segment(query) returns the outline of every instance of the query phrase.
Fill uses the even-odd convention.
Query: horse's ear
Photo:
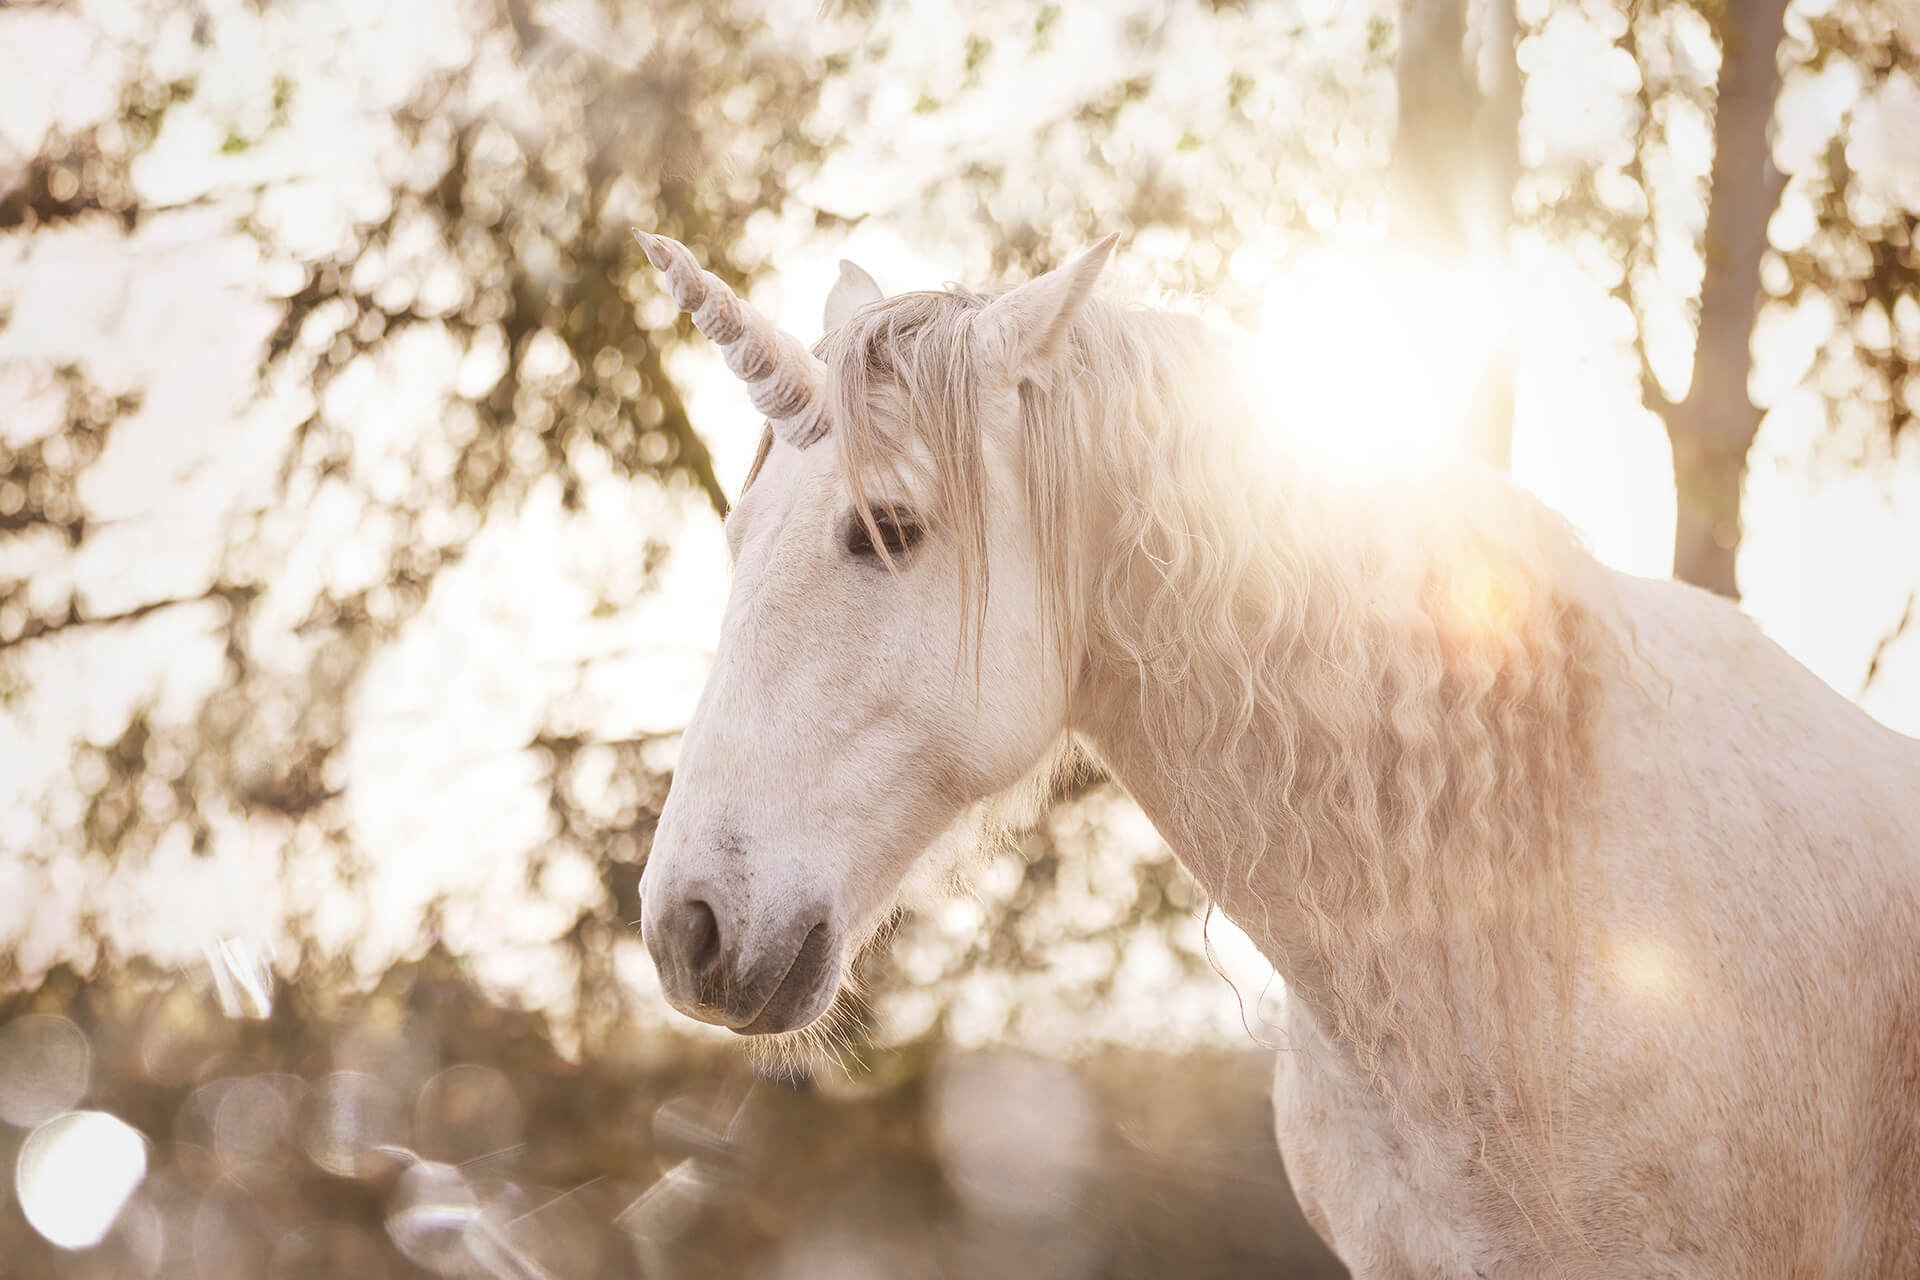
[[[826,300],[822,328],[829,333],[840,327],[858,308],[882,299],[884,294],[872,276],[853,262],[842,258],[839,275]]]
[[[979,316],[976,332],[986,354],[1017,380],[1027,376],[1053,358],[1120,236],[1114,232],[1070,262],[1017,287],[992,302]]]

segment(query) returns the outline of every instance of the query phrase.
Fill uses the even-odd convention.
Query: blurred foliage
[[[1248,277],[1230,270],[1234,252],[1244,247],[1271,258],[1313,242],[1339,222],[1375,220],[1392,124],[1377,102],[1391,75],[1389,27],[1382,19],[1275,4],[1199,4],[1122,6],[1113,57],[1067,105],[993,137],[993,147],[953,157],[951,197],[929,201],[922,214],[934,235],[961,236],[984,249],[983,278],[1020,278],[1057,265],[1068,253],[1110,231],[1159,233],[1173,239],[1160,254],[1158,285],[1178,293],[1207,293],[1237,315],[1251,317],[1260,301]],[[972,20],[980,26],[948,65],[931,69],[924,99],[964,115],[1007,86],[981,74],[1002,63],[1051,54],[1062,36],[1061,7],[985,6]]]
[[[1766,270],[1767,292],[1788,306],[1811,303],[1830,307],[1836,318],[1809,379],[1829,407],[1844,448],[1881,455],[1884,440],[1898,437],[1920,411],[1920,183],[1890,186],[1861,152],[1855,123],[1891,95],[1900,94],[1909,113],[1920,95],[1920,48],[1913,25],[1900,26],[1895,8],[1859,0],[1810,18],[1805,32],[1790,32],[1792,55],[1807,75],[1830,73],[1841,63],[1860,79],[1866,91],[1848,106],[1832,139],[1816,160],[1789,178],[1814,211],[1811,230],[1798,244],[1777,244],[1779,270]]]

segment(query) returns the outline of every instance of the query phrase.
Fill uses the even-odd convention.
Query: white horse
[[[1090,296],[1111,239],[1059,270],[998,294],[956,290],[885,298],[857,268],[842,272],[816,354],[771,328],[671,240],[641,235],[646,254],[749,387],[771,428],[727,529],[736,573],[713,673],[691,724],[642,882],[643,930],[668,998],[688,1015],[753,1035],[802,1029],[829,1010],[850,961],[915,882],[939,879],[938,838],[983,802],[1018,792],[1077,741],[1129,789],[1188,869],[1284,975],[1290,1003],[1275,1089],[1277,1138],[1308,1218],[1358,1277],[1920,1276],[1920,744],[1882,728],[1791,660],[1728,603],[1691,588],[1605,570],[1539,505],[1489,471],[1344,478],[1322,468],[1287,430],[1281,362],[1235,355],[1195,321]]]

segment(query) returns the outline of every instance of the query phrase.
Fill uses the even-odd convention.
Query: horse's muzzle
[[[823,1014],[835,994],[840,942],[824,911],[803,913],[772,927],[743,918],[737,895],[722,895],[701,887],[643,907],[643,935],[669,1003],[688,1016],[750,1036],[798,1029]]]

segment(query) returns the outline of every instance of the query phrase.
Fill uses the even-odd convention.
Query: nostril
[[[718,961],[721,948],[720,932],[716,916],[707,901],[694,899],[686,903],[688,948],[687,957],[694,973],[705,973]]]

